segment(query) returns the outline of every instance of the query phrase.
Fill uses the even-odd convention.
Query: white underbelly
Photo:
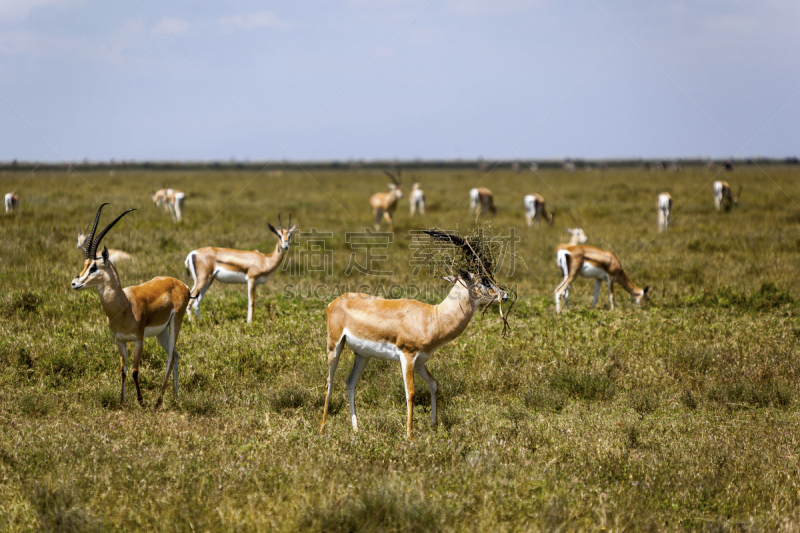
[[[165,323],[165,324],[156,326],[146,327],[144,335],[146,338],[155,336],[162,332],[167,326],[169,322]],[[121,342],[132,342],[136,341],[136,334],[128,334],[116,333],[116,339]]]
[[[245,274],[240,272],[233,271],[222,268],[217,268],[215,271],[215,279],[223,283],[236,284],[247,284],[247,278]]]
[[[399,362],[402,352],[393,344],[373,341],[359,338],[353,335],[345,328],[343,333],[350,348],[357,354],[364,357],[375,358]]]
[[[581,276],[583,277],[600,279],[601,280],[608,281],[608,273],[604,270],[600,268],[594,266],[588,263],[584,263],[581,272]]]

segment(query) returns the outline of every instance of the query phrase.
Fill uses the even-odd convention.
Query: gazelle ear
[[[454,284],[458,282],[458,276],[446,276],[442,278],[446,282]]]
[[[280,234],[275,228],[272,224],[268,223],[268,226],[271,232],[272,231],[276,236],[278,236],[280,240],[281,236]]]
[[[104,266],[108,266],[110,260],[109,257],[109,253],[107,248],[104,244],[104,247],[101,254],[104,264]]]
[[[292,233],[296,230],[297,226],[297,224],[293,225],[289,230],[290,235]]]
[[[459,272],[459,278],[463,279],[468,281],[472,279],[472,276],[469,271],[468,271],[464,269],[460,269]]]

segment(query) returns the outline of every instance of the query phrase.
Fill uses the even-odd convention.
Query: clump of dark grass
[[[699,405],[699,399],[694,393],[691,389],[685,389],[680,395],[679,399],[681,403],[687,408],[691,410],[696,410]]]
[[[707,395],[709,400],[732,408],[747,406],[754,407],[776,407],[785,408],[791,406],[793,399],[793,392],[790,386],[784,381],[776,380],[769,377],[753,381],[742,379],[730,382],[717,383],[710,388]]]
[[[32,392],[28,392],[20,395],[17,400],[18,409],[23,415],[36,418],[46,416],[50,410],[51,406],[49,400],[45,395]]]
[[[295,386],[286,386],[278,389],[271,394],[268,399],[268,404],[271,410],[277,413],[289,410],[296,410],[306,405],[309,400],[309,394],[307,390],[303,388]]]
[[[539,385],[528,388],[523,394],[522,399],[525,406],[536,411],[561,412],[567,403],[568,397],[562,390],[556,389],[546,385]]]
[[[106,386],[94,391],[93,396],[94,400],[99,407],[110,410],[116,410],[120,408],[120,399],[121,401],[120,391],[110,386]]]
[[[88,512],[85,506],[78,499],[73,488],[66,486],[61,486],[54,488],[37,484],[33,488],[29,497],[32,506],[36,511],[39,526],[43,532],[82,532],[99,530],[98,525]]]
[[[407,531],[434,532],[443,530],[442,508],[426,499],[415,491],[401,491],[388,487],[373,487],[349,496],[325,506],[308,506],[301,516],[298,525],[298,531],[321,531],[333,533],[365,532],[376,531],[386,532]]]
[[[603,370],[595,370],[587,368],[576,368],[566,367],[561,369],[551,376],[549,384],[554,390],[562,392],[573,398],[587,400],[607,400],[614,397],[616,390],[616,371],[612,365]]]
[[[705,289],[701,294],[683,296],[683,303],[688,306],[696,306],[718,308],[739,308],[744,310],[767,311],[795,303],[794,299],[791,293],[779,288],[774,282],[763,282],[758,290],[751,294],[735,291],[731,287],[725,286],[715,289]]]
[[[628,400],[631,407],[639,416],[640,419],[644,419],[645,416],[656,411],[660,405],[660,396],[658,391],[652,388],[636,388],[629,392]]]
[[[34,315],[38,314],[39,308],[43,300],[41,296],[29,291],[25,291],[20,293],[15,294],[7,305],[5,311],[6,316],[16,316]]]
[[[181,408],[191,416],[200,417],[205,417],[214,415],[217,411],[218,406],[218,402],[215,398],[208,394],[196,393],[198,394],[187,394],[182,397],[180,401]]]

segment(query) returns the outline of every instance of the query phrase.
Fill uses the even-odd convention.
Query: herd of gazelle
[[[200,318],[199,305],[213,282],[248,284],[248,323],[252,322],[256,286],[264,283],[281,266],[297,225],[284,228],[279,214],[279,229],[267,224],[278,240],[272,254],[207,246],[190,252],[185,261],[186,270],[195,282],[191,290],[180,279],[158,277],[139,285],[123,288],[115,264],[132,258],[125,251],[103,248],[99,258],[96,252],[102,240],[116,222],[135,209],[127,209],[96,235],[104,202],[98,210],[90,233],[86,236],[78,226],[78,247],[86,253],[83,268],[71,283],[74,290],[96,289],[120,354],[121,403],[125,403],[128,366],[127,343],[135,342],[131,371],[140,405],[147,407],[139,386],[138,372],[145,338],[154,336],[167,355],[166,374],[154,408],[160,407],[170,376],[177,396],[179,356],[176,346],[184,316]],[[429,387],[431,398],[431,427],[437,424],[437,383],[425,365],[436,350],[459,336],[466,328],[480,305],[507,301],[508,295],[496,282],[484,259],[462,238],[434,230],[425,231],[435,240],[460,248],[469,259],[471,267],[443,279],[454,285],[447,296],[438,306],[408,299],[385,299],[362,293],[347,293],[335,299],[326,307],[327,347],[329,369],[321,429],[324,430],[333,388],[333,378],[345,343],[354,351],[354,365],[346,382],[353,431],[358,431],[355,403],[355,392],[358,381],[371,357],[400,362],[406,393],[408,438],[413,435],[414,373],[419,374]],[[561,312],[560,299],[568,306],[570,284],[579,276],[596,279],[592,307],[596,306],[602,281],[608,284],[610,309],[614,308],[613,287],[618,282],[640,306],[650,298],[651,287],[640,289],[626,275],[618,259],[612,252],[585,245],[587,237],[581,228],[569,229],[570,242],[557,246],[557,263],[564,277],[555,292],[556,312]],[[383,218],[392,231],[392,216],[402,195],[400,173],[385,172],[391,179],[390,192],[374,194],[371,200],[377,230]],[[552,227],[556,212],[548,212],[543,196],[533,194],[523,197],[527,224],[541,226],[542,218]],[[152,196],[156,205],[166,207],[175,221],[181,221],[184,193],[170,189],[161,189]],[[485,188],[475,188],[470,191],[470,210],[477,215],[484,211],[495,212],[492,192]],[[739,201],[727,182],[717,181],[713,183],[716,209],[729,208]],[[658,222],[660,232],[669,228],[672,199],[667,192],[658,196]],[[425,214],[425,196],[416,182],[411,193],[410,214]],[[6,212],[13,212],[19,205],[18,195],[10,193],[5,196]]]

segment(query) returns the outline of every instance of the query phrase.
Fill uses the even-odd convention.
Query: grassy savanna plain
[[[388,189],[379,170],[283,171],[282,176],[249,170],[82,170],[78,173],[1,171],[2,192],[16,189],[22,201],[18,213],[0,217],[0,523],[6,530],[291,531],[509,531],[625,530],[794,531],[800,529],[800,363],[798,359],[800,278],[800,166],[743,166],[717,176],[745,189],[739,206],[727,213],[714,211],[711,184],[717,172],[689,167],[678,173],[613,168],[603,172],[437,170],[404,171],[404,188],[419,180],[428,198],[426,217],[409,218],[407,196],[395,215],[395,237],[372,268],[394,272],[392,276],[343,275],[354,251],[344,234],[371,226],[370,194]],[[424,274],[412,277],[409,231],[429,226],[469,228],[467,191],[478,183],[493,190],[498,213],[492,221],[500,234],[515,228],[519,258],[511,275],[505,265],[497,278],[519,292],[507,340],[496,308],[475,317],[463,335],[437,352],[428,366],[440,385],[440,425],[430,429],[428,388],[417,378],[416,439],[406,440],[404,396],[399,364],[372,360],[356,391],[361,432],[351,431],[344,382],[353,359],[346,348],[336,377],[333,407],[325,435],[318,434],[327,373],[324,310],[335,284],[442,284]],[[291,213],[300,230],[327,232],[333,276],[316,271],[278,273],[258,289],[254,322],[247,325],[245,286],[214,284],[202,304],[203,320],[183,326],[178,344],[182,356],[179,399],[168,393],[162,410],[142,409],[130,395],[125,406],[119,404],[119,358],[96,293],[72,291],[70,281],[82,268],[75,224],[86,227],[103,201],[108,202],[100,227],[128,207],[138,208],[109,233],[104,244],[131,252],[135,260],[118,267],[124,286],[168,274],[190,283],[182,262],[190,250],[209,245],[272,251],[276,240],[266,226]],[[572,286],[570,311],[554,315],[553,290],[560,280],[553,248],[568,238],[569,210],[581,216],[590,244],[615,251],[634,283],[656,288],[649,306],[638,309],[618,286],[617,309],[609,312],[604,286],[597,310],[590,309],[593,281],[580,279]],[[151,407],[166,366],[164,353],[152,338],[146,344],[140,376]],[[558,212],[554,228],[527,229],[521,197],[540,192]],[[184,222],[176,225],[148,196],[164,184],[187,192]],[[668,190],[676,201],[671,230],[659,235],[656,225],[656,195]],[[321,286],[320,299],[308,298],[308,286]]]

